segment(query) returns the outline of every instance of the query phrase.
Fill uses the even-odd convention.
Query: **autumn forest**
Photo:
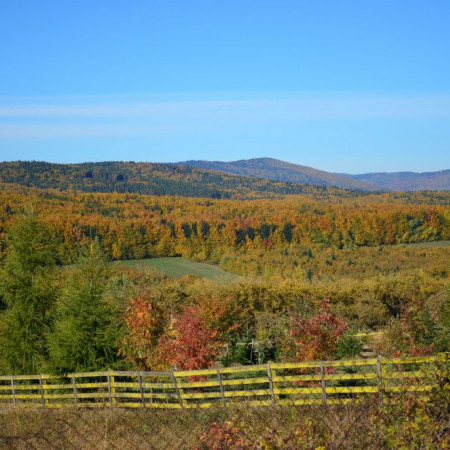
[[[3,183],[0,187],[0,224],[1,236],[3,324],[3,372],[96,370],[107,367],[150,369],[169,367],[202,368],[217,364],[249,364],[271,360],[305,360],[359,355],[365,345],[382,354],[426,354],[449,348],[449,316],[450,196],[449,192],[375,193],[306,187],[304,194],[274,196],[243,200],[112,192],[85,192]],[[238,276],[234,282],[222,283],[187,276],[175,279],[160,273],[112,265],[112,261],[174,256],[215,265]],[[23,288],[25,297],[42,298],[29,320],[35,323],[40,336],[25,336],[16,330],[21,308],[31,309],[17,297]],[[354,335],[379,331],[384,338],[368,344]],[[24,360],[16,360],[17,345],[24,347]]]

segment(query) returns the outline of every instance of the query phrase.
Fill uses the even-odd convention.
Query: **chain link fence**
[[[312,363],[291,363],[208,370],[191,372],[167,372],[163,381],[155,379],[155,374],[106,372],[105,380],[100,381],[91,374],[61,378],[58,385],[43,377],[34,379],[33,385],[38,389],[19,389],[28,386],[24,378],[14,380],[15,402],[4,402],[0,414],[0,448],[86,448],[155,449],[296,448],[431,448],[450,448],[450,364],[448,354],[437,358],[419,358],[380,360],[335,361]],[[77,400],[73,398],[73,384],[88,384],[96,386],[76,388]],[[68,395],[69,384],[72,397],[52,398],[51,395]],[[20,398],[34,394],[34,399]],[[171,394],[164,398],[156,394]]]

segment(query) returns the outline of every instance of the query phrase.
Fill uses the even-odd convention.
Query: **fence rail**
[[[26,375],[0,376],[0,404],[4,406],[11,405],[23,407],[39,405],[46,408],[55,408],[73,405],[80,407],[169,408],[179,409],[202,408],[241,401],[256,405],[306,405],[346,403],[369,396],[378,396],[381,400],[402,391],[415,392],[424,396],[432,387],[429,375],[434,363],[439,356],[422,357],[361,359],[333,361],[289,363],[269,363],[265,365],[217,368],[203,370],[154,372],[110,371],[68,374],[64,376],[44,375]]]

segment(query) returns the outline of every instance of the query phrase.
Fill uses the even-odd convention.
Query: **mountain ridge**
[[[215,161],[193,160],[178,162],[177,164],[209,170],[216,170],[237,175],[251,176],[259,178],[265,178],[277,181],[286,182],[303,183],[317,185],[322,185],[347,189],[359,189],[372,191],[379,190],[379,188],[363,181],[354,179],[345,174],[336,174],[309,167],[283,161],[273,158],[253,158],[227,162]]]
[[[90,162],[71,164],[62,164],[34,161],[0,162],[0,182],[12,183],[43,188],[55,188],[63,190],[79,190],[87,192],[122,192],[161,195],[178,195],[196,197],[225,198],[244,198],[267,197],[290,194],[315,193],[320,196],[328,189],[353,191],[363,195],[372,192],[432,190],[450,190],[450,170],[418,173],[414,172],[383,172],[351,175],[328,172],[271,158],[256,158],[229,162],[193,160],[176,163],[128,162],[120,161]],[[336,194],[345,196],[351,193],[342,191]]]
[[[323,186],[288,182],[276,182],[266,178],[262,178],[230,174],[219,171],[207,170],[176,164],[110,161],[106,162],[67,164],[62,164],[34,161],[15,161],[11,162],[0,162],[0,183],[13,184],[44,189],[53,189],[89,192],[111,192],[154,195],[168,195],[190,197],[200,197],[220,199],[237,199],[270,198],[275,196],[295,194],[311,194],[321,196],[333,193],[342,196],[365,195],[363,191],[352,191]]]
[[[347,175],[357,180],[375,184],[383,188],[387,188],[391,190],[411,191],[418,190],[450,190],[450,169],[432,172],[413,172],[409,171],[399,172],[382,172],[351,175]]]
[[[272,158],[255,158],[251,159],[225,162],[217,161],[194,160],[184,161],[177,164],[209,170],[216,170],[237,175],[243,175],[270,179],[276,181],[303,183],[336,187],[347,189],[359,189],[371,191],[381,191],[385,190],[398,191],[437,190],[450,190],[450,170],[444,170],[433,172],[386,172],[359,174],[352,174],[328,172],[306,166],[286,162]]]

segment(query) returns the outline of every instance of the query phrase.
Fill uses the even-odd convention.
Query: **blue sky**
[[[30,159],[63,162],[115,160],[157,161],[179,161],[189,159],[230,160],[257,157],[273,157],[330,171],[354,173],[403,170],[426,171],[450,169],[450,3],[446,0],[392,0],[200,1],[50,1],[2,1],[0,17],[0,160]]]

